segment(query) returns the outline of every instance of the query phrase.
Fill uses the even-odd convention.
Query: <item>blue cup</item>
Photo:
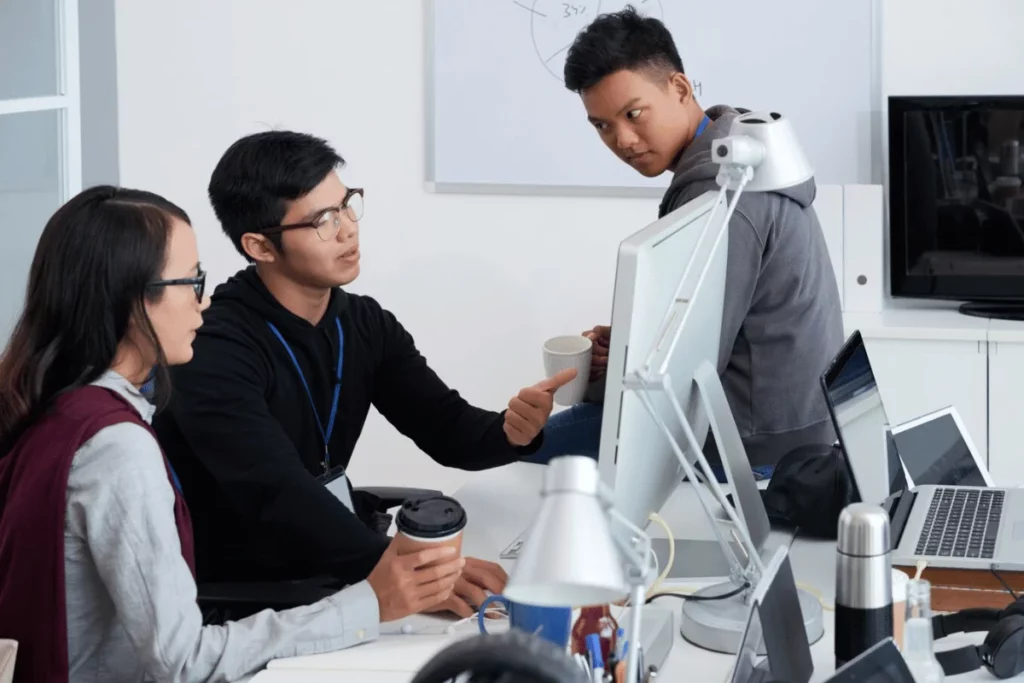
[[[562,648],[566,648],[570,640],[572,611],[571,607],[549,607],[529,605],[513,602],[501,595],[491,595],[482,604],[478,613],[478,625],[481,633],[487,634],[485,612],[489,605],[497,602],[505,606],[512,627],[536,635],[549,641]]]

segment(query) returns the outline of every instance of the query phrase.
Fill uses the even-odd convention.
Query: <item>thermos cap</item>
[[[868,557],[883,555],[890,552],[890,529],[889,516],[880,506],[866,503],[855,503],[844,508],[839,517],[837,537],[837,551],[849,556]]]

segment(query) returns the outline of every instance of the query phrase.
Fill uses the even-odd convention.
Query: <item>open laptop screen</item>
[[[863,502],[881,503],[890,495],[907,489],[907,482],[874,374],[860,333],[856,330],[849,338],[822,377],[823,388],[841,448],[846,457],[857,497]]]
[[[893,432],[901,459],[914,485],[951,485],[985,487],[991,484],[966,438],[954,410],[944,409],[897,427]]]

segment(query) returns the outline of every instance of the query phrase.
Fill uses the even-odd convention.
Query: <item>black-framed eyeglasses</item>
[[[278,234],[285,231],[302,228],[314,228],[321,241],[329,241],[335,238],[341,227],[343,213],[350,221],[357,222],[362,218],[364,207],[364,190],[360,188],[349,188],[342,201],[337,207],[333,207],[323,210],[310,221],[299,223],[281,225],[261,230],[261,234]]]
[[[159,280],[149,283],[148,287],[153,288],[173,286],[189,286],[193,287],[198,302],[202,302],[205,289],[206,276],[206,272],[200,269],[195,277]]]

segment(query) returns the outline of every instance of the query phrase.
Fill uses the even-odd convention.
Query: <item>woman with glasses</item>
[[[400,618],[446,601],[464,563],[436,550],[400,558],[389,550],[367,579],[313,605],[281,612],[264,611],[240,621],[205,627],[197,604],[192,527],[178,481],[148,424],[156,408],[139,390],[155,372],[156,404],[161,406],[168,390],[167,367],[187,363],[208,301],[203,298],[205,280],[188,217],[179,207],[149,192],[99,186],[81,193],[59,209],[44,228],[31,268],[24,311],[0,362],[0,634],[19,641],[17,681],[233,681],[262,667],[269,659],[339,649],[375,637],[379,620]],[[420,566],[442,562],[425,573]]]

